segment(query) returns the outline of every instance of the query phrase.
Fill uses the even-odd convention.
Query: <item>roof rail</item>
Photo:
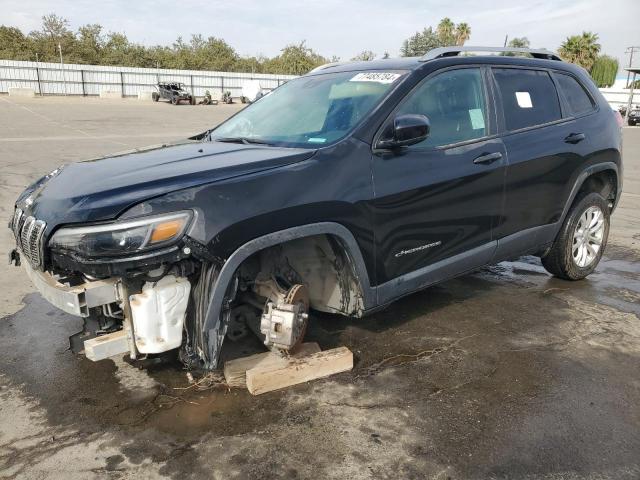
[[[342,65],[348,62],[333,62],[329,63],[323,64],[317,67],[316,67],[309,72],[307,73],[314,73],[314,72],[341,65]]]
[[[456,56],[463,52],[500,52],[521,53],[528,54],[534,58],[539,59],[544,59],[562,61],[562,59],[555,53],[545,49],[535,49],[508,47],[465,46],[451,46],[449,47],[441,47],[430,50],[424,56],[420,57],[420,61],[426,61],[438,58]]]

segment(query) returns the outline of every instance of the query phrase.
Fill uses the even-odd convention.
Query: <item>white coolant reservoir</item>
[[[186,278],[167,275],[157,282],[146,282],[140,294],[130,295],[130,304],[132,315],[134,335],[136,346],[140,353],[159,353],[179,347],[182,341],[182,332],[190,290],[190,283]]]

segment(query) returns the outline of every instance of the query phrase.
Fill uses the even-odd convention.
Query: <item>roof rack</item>
[[[438,58],[456,56],[463,52],[499,52],[522,53],[527,54],[537,59],[543,59],[561,61],[563,60],[555,53],[545,49],[535,49],[508,47],[465,46],[452,46],[448,47],[441,47],[430,50],[424,56],[420,57],[420,61],[426,61]]]
[[[345,64],[346,62],[330,62],[332,63],[327,63],[319,66],[313,69],[309,72],[307,73],[313,73],[317,71],[326,69]]]

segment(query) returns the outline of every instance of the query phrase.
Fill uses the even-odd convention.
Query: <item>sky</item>
[[[467,45],[502,46],[505,37],[528,37],[532,47],[542,47],[555,50],[566,37],[586,30],[595,32],[599,35],[603,53],[616,57],[623,63],[629,62],[624,50],[631,45],[640,46],[640,0],[455,0],[270,0],[264,1],[244,0],[57,0],[53,3],[49,0],[0,0],[0,24],[15,26],[26,32],[40,28],[42,15],[52,13],[67,18],[73,30],[86,23],[100,23],[105,30],[125,33],[130,40],[147,45],[170,44],[180,35],[187,41],[193,33],[223,38],[242,55],[276,55],[285,45],[306,40],[308,46],[326,57],[337,56],[346,61],[364,50],[371,50],[380,56],[386,51],[397,57],[402,41],[424,27],[437,25],[441,18],[448,16],[455,22],[467,22],[471,27],[471,37]],[[640,65],[640,53],[634,64]]]

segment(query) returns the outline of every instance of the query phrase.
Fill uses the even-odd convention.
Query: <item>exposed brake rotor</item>
[[[294,349],[301,343],[306,332],[308,321],[309,298],[306,286],[297,283],[289,289],[281,300],[276,303],[268,302],[261,318],[260,330],[265,337],[265,345],[287,352]]]

